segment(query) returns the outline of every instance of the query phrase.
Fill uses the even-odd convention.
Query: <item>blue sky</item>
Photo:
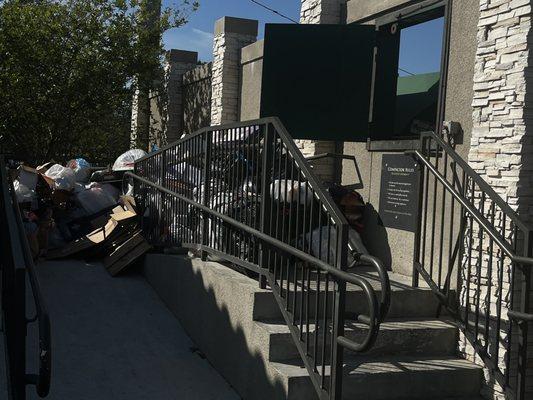
[[[417,74],[440,71],[442,42],[442,38],[444,23],[444,19],[440,18],[425,23],[406,28],[401,31],[400,52],[400,68],[401,68],[413,74]],[[403,76],[409,75],[400,70],[400,75]]]
[[[191,15],[188,24],[183,27],[168,31],[163,38],[166,49],[172,48],[195,51],[199,52],[199,59],[203,61],[210,61],[212,57],[213,28],[216,20],[224,16],[230,16],[254,19],[258,20],[260,28],[259,37],[262,38],[265,23],[288,23],[290,22],[248,0],[200,0],[200,9]],[[438,71],[440,67],[441,42],[443,25],[443,18],[402,30],[402,35],[400,57],[400,68],[415,74]],[[301,0],[259,0],[264,4],[290,17],[295,20],[299,20]],[[178,4],[181,0],[163,0],[163,5]],[[401,71],[400,75],[407,75]]]
[[[163,38],[166,49],[174,48],[185,50],[198,51],[201,61],[208,61],[212,59],[212,50],[213,30],[215,21],[224,16],[230,16],[259,20],[260,32],[258,36],[262,37],[265,23],[290,23],[290,22],[253,3],[249,0],[200,0],[200,9],[191,15],[189,22],[186,26],[168,31]],[[300,0],[261,0],[261,2],[278,11],[298,21],[300,9]],[[179,0],[163,0],[163,5],[179,4]]]

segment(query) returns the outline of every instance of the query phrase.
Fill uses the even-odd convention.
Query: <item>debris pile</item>
[[[112,276],[116,275],[151,248],[142,236],[133,197],[122,193],[122,182],[125,171],[132,170],[134,162],[147,154],[141,150],[130,150],[118,158],[112,168],[101,168],[93,167],[83,158],[71,159],[65,166],[55,163],[49,163],[33,168],[26,165],[19,165],[12,173],[14,191],[20,208],[26,232],[34,258],[57,259],[69,257],[100,258]]]

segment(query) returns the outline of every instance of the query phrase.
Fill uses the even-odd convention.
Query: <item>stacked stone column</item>
[[[212,75],[211,125],[218,125],[239,120],[239,101],[240,91],[239,82],[240,60],[240,53],[241,49],[257,40],[258,26],[258,21],[231,17],[224,17],[216,21],[214,36]]]
[[[480,19],[478,25],[478,45],[474,78],[473,127],[468,161],[471,167],[520,215],[521,219],[531,222],[533,215],[533,132],[531,128],[532,116],[530,102],[533,75],[530,58],[530,48],[533,44],[531,19],[533,0],[480,0]],[[474,258],[470,263],[465,259],[462,264],[463,281],[467,280],[467,266],[474,268],[481,256],[482,280],[481,284],[482,302],[490,305],[492,310],[496,309],[498,301],[494,288],[489,296],[487,281],[497,285],[496,271],[489,276],[488,260],[490,251],[484,240],[482,249],[479,240],[475,239],[466,245],[473,247]],[[510,301],[511,265],[507,260],[500,268],[504,269],[503,295],[504,311],[502,316],[504,324],[499,333],[501,340],[498,363],[505,372],[505,358],[511,350],[511,362],[516,366],[516,349],[506,349],[508,318],[505,310],[513,306]],[[508,394],[487,368],[485,372],[486,383],[483,394],[485,398],[505,399]],[[468,358],[483,364],[468,340],[463,335],[460,339],[460,349]],[[472,299],[472,290],[467,294],[463,284],[460,305],[465,306],[468,298]],[[515,285],[515,300],[520,298],[519,285]],[[496,222],[503,233],[503,220],[497,217]],[[498,263],[500,254],[495,251],[493,264]],[[477,238],[479,233],[474,228],[472,237]],[[508,220],[505,233],[511,232]],[[511,377],[515,379],[516,371],[510,370]],[[475,197],[480,199],[480,194],[476,192]]]
[[[170,143],[178,139],[184,133],[183,118],[183,75],[187,72],[197,67],[198,63],[198,53],[189,51],[179,50],[174,49],[169,51],[165,68],[165,87],[167,99],[166,109],[163,115],[164,124],[162,127],[162,144]]]
[[[182,80],[183,74],[197,66],[198,56],[197,52],[172,49],[167,52],[166,59],[163,66],[163,84],[158,91],[152,90],[147,98],[139,89],[134,93],[132,108],[131,147],[150,147],[154,144],[162,146],[178,139],[183,132],[183,88]],[[142,133],[149,131],[149,138],[141,138]],[[150,129],[145,129],[148,124]]]
[[[306,24],[336,24],[340,23],[341,15],[341,9],[342,5],[346,1],[338,0],[301,0],[300,22]]]

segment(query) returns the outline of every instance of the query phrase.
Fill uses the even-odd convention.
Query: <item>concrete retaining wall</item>
[[[205,355],[214,368],[233,385],[237,392],[245,399],[261,399],[268,400],[286,398],[287,385],[276,373],[267,367],[268,347],[268,338],[258,330],[255,320],[274,318],[279,311],[271,292],[259,289],[257,282],[218,263],[207,262],[182,256],[148,254],[144,259],[143,274],[167,306],[176,316],[201,353]]]

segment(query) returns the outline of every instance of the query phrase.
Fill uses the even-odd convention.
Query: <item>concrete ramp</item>
[[[101,264],[88,264],[78,261],[46,262],[37,266],[44,296],[47,301],[52,323],[53,369],[51,390],[48,399],[53,400],[75,399],[80,400],[175,400],[179,399],[196,400],[235,400],[240,399],[229,385],[196,350],[194,345],[173,315],[168,310],[142,276],[132,273],[114,278],[110,277]],[[31,386],[28,390],[28,399],[38,399]],[[30,331],[28,338],[35,338],[35,331]],[[35,366],[30,364],[28,370],[35,371]],[[33,348],[27,354],[36,354]]]

